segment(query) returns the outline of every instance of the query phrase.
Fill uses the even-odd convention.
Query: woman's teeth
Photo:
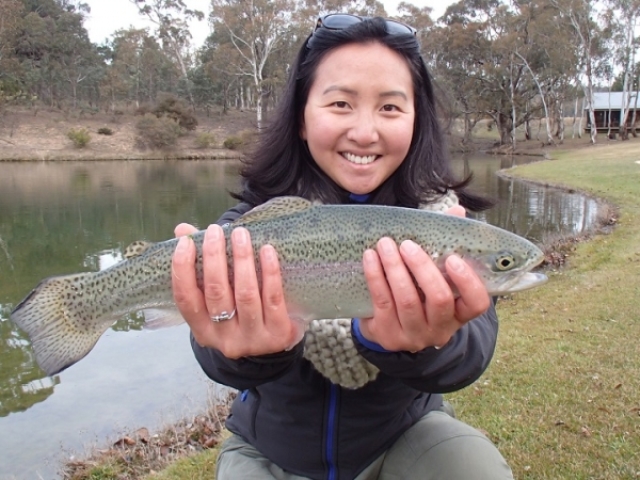
[[[373,162],[377,157],[377,155],[361,156],[356,155],[351,153],[346,152],[342,154],[344,158],[353,163],[360,164],[368,164]]]

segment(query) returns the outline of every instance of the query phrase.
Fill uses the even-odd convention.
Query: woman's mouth
[[[342,155],[345,159],[352,163],[363,165],[371,164],[379,155],[373,155],[361,156],[357,155],[347,152],[343,152]]]

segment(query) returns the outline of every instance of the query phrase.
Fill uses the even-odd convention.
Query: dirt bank
[[[117,115],[107,114],[100,112],[86,112],[81,110],[69,112],[40,108],[26,109],[6,109],[0,112],[0,161],[87,160],[163,159],[168,158],[188,159],[209,158],[238,158],[240,153],[222,148],[223,141],[230,136],[255,128],[255,112],[231,111],[225,115],[214,113],[210,116],[198,115],[198,125],[196,129],[179,138],[177,146],[171,150],[161,151],[142,150],[136,147],[136,122],[141,118],[130,112],[122,112]],[[68,130],[82,128],[89,130],[91,140],[85,148],[75,148],[72,142],[67,136]],[[196,141],[197,135],[205,132],[215,135],[215,143],[212,148],[198,148]],[[111,135],[98,134],[98,129],[108,129],[112,131]]]

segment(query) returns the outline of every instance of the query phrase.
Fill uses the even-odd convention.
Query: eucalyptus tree
[[[0,0],[0,108],[6,97],[19,92],[19,76],[20,78],[19,66],[15,58],[14,53],[16,37],[19,27],[23,5],[19,0]]]
[[[595,144],[597,140],[597,130],[593,105],[594,81],[598,64],[604,53],[601,47],[601,41],[602,31],[598,22],[597,2],[592,0],[549,0],[550,4],[558,10],[558,17],[566,21],[573,34],[573,40],[572,44],[576,46],[578,51],[579,66],[586,81],[584,88],[585,95],[587,102],[591,128],[590,133],[591,143]]]
[[[188,21],[201,21],[204,17],[204,13],[198,10],[189,9],[183,0],[131,0],[138,8],[140,14],[149,19],[156,27],[156,33],[158,37],[167,47],[179,67],[184,82],[184,86],[192,108],[195,110],[195,105],[191,89],[188,71],[190,67],[188,56],[188,51],[192,36],[189,29]]]
[[[176,65],[161,47],[155,37],[151,36],[146,29],[129,28],[125,30],[118,30],[112,36],[111,41],[101,47],[102,53],[108,66],[101,87],[109,99],[110,109],[114,112],[118,103],[124,101],[127,105],[132,103],[138,108],[142,102],[153,103],[159,91],[176,92],[178,87],[172,79],[181,77],[181,73]]]
[[[514,52],[523,46],[522,32],[517,32],[518,11],[498,0],[475,0],[470,2],[461,1],[449,7],[441,19],[443,25],[437,35],[444,43],[439,45],[438,60],[446,64],[444,73],[458,103],[462,106],[466,127],[465,138],[469,137],[469,127],[481,117],[489,116],[498,128],[501,144],[515,144],[515,129],[528,120],[536,109],[528,107],[537,93],[524,65]]]
[[[459,1],[451,5],[432,30],[430,36],[436,75],[451,94],[460,115],[464,117],[464,142],[470,138],[471,130],[483,118],[489,117],[498,128],[501,144],[516,147],[516,129],[524,126],[525,138],[531,138],[530,123],[532,119],[544,117],[547,130],[545,143],[553,143],[551,125],[555,117],[562,137],[563,133],[561,122],[563,100],[574,69],[575,57],[566,40],[566,29],[559,25],[555,17],[557,10],[550,7],[547,1],[506,2],[498,0]]]
[[[633,72],[635,64],[635,56],[638,46],[639,39],[636,35],[636,30],[640,16],[640,0],[606,0],[606,27],[612,31],[612,45],[616,62],[621,71],[622,85],[622,99],[619,131],[621,139],[628,140],[628,123],[630,111],[633,107],[632,102],[636,102],[638,87],[634,85],[634,77]]]
[[[73,12],[63,12],[56,21],[56,32],[54,38],[54,47],[58,54],[54,57],[62,75],[68,85],[72,100],[72,105],[74,109],[78,106],[78,91],[81,87],[99,79],[101,72],[101,66],[98,60],[97,50],[90,40],[87,31],[83,25],[83,17]],[[90,87],[85,88],[85,95]]]
[[[259,128],[263,126],[265,118],[265,99],[269,93],[268,83],[265,75],[267,70],[267,62],[282,43],[291,24],[297,5],[293,0],[212,0],[211,20],[214,31],[221,31],[228,36],[229,41],[237,53],[239,62],[235,66],[237,74],[251,79],[256,94],[255,99],[257,123]]]
[[[42,99],[61,106],[64,99],[70,96],[75,107],[80,95],[80,88],[84,86],[85,97],[92,91],[100,76],[101,68],[95,47],[90,41],[86,30],[83,25],[84,15],[89,11],[87,5],[82,3],[74,4],[64,1],[57,2],[52,0],[24,0],[25,9],[15,39],[14,54],[22,69],[21,82],[28,91]]]
[[[577,73],[577,50],[571,46],[571,38],[567,26],[556,18],[556,10],[545,0],[519,2],[518,13],[513,28],[521,40],[515,43],[514,55],[522,62],[535,84],[538,94],[533,100],[542,105],[544,112],[546,135],[545,143],[550,144],[554,142],[553,137],[557,137],[561,143],[564,139],[564,104],[573,79]],[[555,122],[555,133],[551,130]]]
[[[203,47],[197,54],[197,66],[194,75],[195,87],[195,94],[199,104],[203,101],[207,104],[214,102],[222,107],[222,112],[226,114],[232,103],[238,107],[242,96],[239,90],[240,67],[242,60],[239,54],[222,29],[215,29],[207,39]],[[207,98],[203,98],[205,94]]]
[[[485,112],[489,109],[487,85],[483,78],[484,53],[488,51],[490,42],[483,34],[483,24],[479,22],[466,22],[458,14],[455,7],[445,12],[442,22],[431,30],[428,36],[428,42],[423,42],[422,46],[439,89],[447,94],[439,96],[440,102],[450,99],[449,112],[452,118],[463,117],[463,134],[462,143],[466,144],[470,140],[473,129],[481,119],[486,117]]]

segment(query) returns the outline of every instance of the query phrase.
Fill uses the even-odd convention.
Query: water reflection
[[[97,438],[101,444],[107,436],[144,426],[154,429],[162,422],[158,412],[176,411],[188,396],[195,411],[203,405],[207,383],[191,355],[186,326],[155,332],[141,331],[142,319],[135,314],[122,319],[105,334],[88,357],[60,375],[45,378],[34,361],[27,339],[8,319],[10,310],[42,279],[54,275],[104,269],[122,260],[125,247],[135,240],[161,241],[171,237],[175,225],[182,220],[203,228],[236,202],[227,193],[238,186],[237,163],[216,161],[184,162],[79,162],[0,165],[0,393],[0,478],[55,478],[63,444],[67,451],[81,450]],[[474,188],[501,200],[497,207],[481,214],[479,218],[539,241],[550,235],[569,234],[586,228],[597,218],[596,202],[582,197],[496,177],[495,171],[510,165],[505,157],[476,157],[456,160],[455,167],[459,173],[474,171]],[[189,414],[181,406],[179,414]]]
[[[598,203],[593,199],[577,193],[571,193],[555,188],[542,186],[497,176],[495,171],[531,161],[532,159],[500,156],[487,157],[461,158],[454,163],[458,172],[467,174],[472,171],[474,177],[473,188],[492,197],[499,202],[494,208],[476,215],[479,219],[517,233],[539,243],[544,243],[551,239],[579,233],[587,230],[596,223],[598,212]]]
[[[3,365],[0,369],[0,418],[12,412],[24,411],[34,404],[44,400],[53,393],[53,384],[42,378],[42,372],[36,365],[27,337],[8,320],[10,309],[7,305],[0,305],[0,365]],[[30,384],[34,387],[26,387]]]
[[[484,219],[489,222],[515,232],[538,242],[543,243],[548,240],[585,231],[595,224],[598,214],[598,204],[595,200],[576,193],[569,193],[554,189],[533,185],[527,185],[512,179],[499,178],[498,183],[498,198],[502,199],[501,208],[492,210],[483,215]],[[522,202],[526,197],[526,201],[523,206]]]
[[[0,337],[0,452],[0,478],[54,478],[58,470],[57,460],[45,460],[61,456],[60,445],[77,450],[94,441],[96,435],[106,435],[134,425],[153,428],[159,424],[158,411],[181,410],[185,395],[198,400],[194,403],[202,405],[207,394],[207,381],[194,363],[185,327],[152,334],[139,331],[143,320],[134,314],[121,320],[100,340],[92,353],[78,367],[49,378],[36,366],[27,338],[8,319],[10,310],[42,279],[54,275],[103,269],[120,261],[127,245],[136,240],[160,241],[172,237],[174,225],[183,220],[203,228],[234,203],[226,191],[237,187],[237,163],[219,162],[80,162],[0,165]]]

